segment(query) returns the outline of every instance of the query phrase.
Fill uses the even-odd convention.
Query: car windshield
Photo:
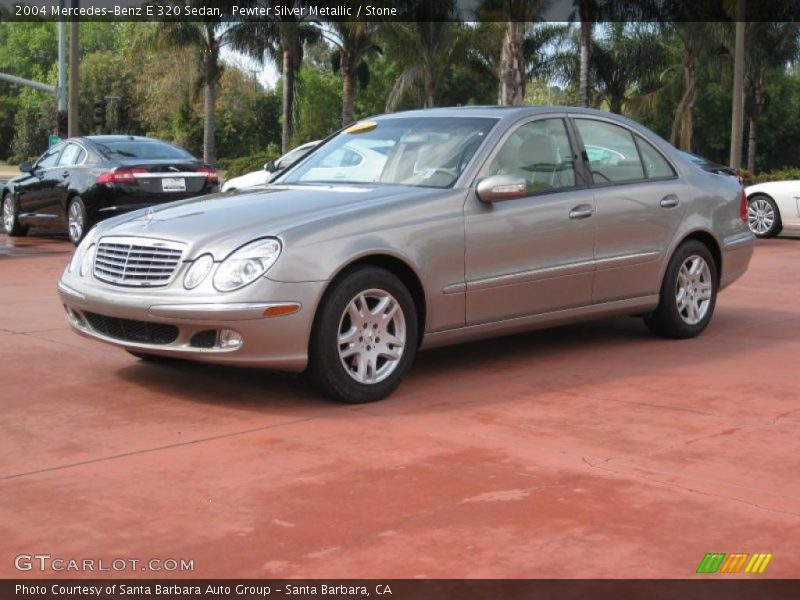
[[[453,185],[498,120],[490,118],[440,117],[419,118],[391,118],[378,121],[362,121],[350,127],[326,143],[305,160],[276,180],[280,184],[345,183],[378,183],[443,188]]]
[[[115,141],[99,143],[98,145],[107,153],[111,155],[126,158],[159,159],[194,159],[193,155],[182,149],[165,143],[154,141],[135,141],[128,140],[124,141]]]

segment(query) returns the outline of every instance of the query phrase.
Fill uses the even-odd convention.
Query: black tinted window
[[[118,141],[98,143],[98,146],[111,156],[123,158],[162,159],[193,159],[193,155],[182,149],[165,143],[154,141]]]

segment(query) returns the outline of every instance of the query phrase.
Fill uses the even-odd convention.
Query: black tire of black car
[[[6,191],[2,198],[2,202],[0,202],[0,213],[4,214],[6,201],[12,204],[13,210],[13,225],[10,229],[4,226],[4,228],[8,236],[13,237],[21,237],[26,235],[29,228],[20,224],[18,216],[18,207],[12,194]]]
[[[678,247],[671,259],[668,266],[661,286],[659,304],[653,313],[644,317],[645,324],[653,333],[662,337],[676,339],[685,339],[697,336],[706,328],[712,317],[715,307],[719,283],[719,276],[716,263],[707,246],[698,240],[688,240]],[[710,303],[703,319],[693,325],[685,322],[679,314],[676,297],[676,290],[679,272],[684,262],[692,255],[697,255],[703,258],[710,268],[712,285]]]
[[[406,286],[392,272],[376,267],[367,266],[356,268],[337,281],[324,297],[317,313],[310,341],[308,375],[315,388],[322,394],[336,401],[351,404],[369,403],[385,398],[397,388],[413,363],[418,343],[418,321],[414,301]],[[361,384],[349,376],[341,362],[338,349],[339,324],[343,313],[349,302],[361,291],[376,288],[389,292],[399,303],[406,321],[406,340],[400,363],[386,379],[374,384]]]

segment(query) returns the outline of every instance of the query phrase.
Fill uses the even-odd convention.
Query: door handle
[[[68,172],[70,171],[64,171],[62,174],[63,177],[68,177],[70,173]]]
[[[677,196],[673,194],[669,194],[661,199],[660,206],[664,208],[673,208],[679,205],[679,200]]]
[[[569,213],[569,218],[575,220],[580,219],[584,219],[592,216],[594,212],[594,208],[590,205],[586,204],[582,204],[573,208]]]

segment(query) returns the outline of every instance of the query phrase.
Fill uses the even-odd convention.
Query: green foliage
[[[280,147],[275,143],[270,143],[265,151],[249,156],[237,158],[230,161],[227,169],[226,178],[228,179],[262,169],[266,162],[277,159],[280,154]]]
[[[756,175],[745,169],[741,169],[741,174],[744,181],[744,185],[748,186],[760,183],[790,180],[800,180],[800,167],[794,167],[779,170],[767,171],[762,171]]]
[[[306,142],[326,137],[341,127],[342,88],[340,79],[328,71],[313,70],[305,67],[299,71],[297,84],[298,94],[295,109],[296,126],[293,134],[291,148]]]

